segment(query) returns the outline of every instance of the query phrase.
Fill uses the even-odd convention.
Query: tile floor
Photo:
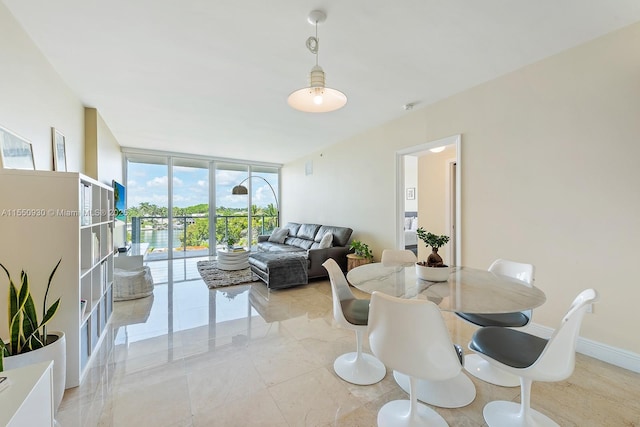
[[[330,283],[323,280],[304,286],[268,293],[262,282],[214,290],[206,287],[196,271],[196,260],[150,262],[156,283],[153,297],[116,303],[109,330],[80,387],[67,390],[56,418],[63,427],[83,426],[375,426],[377,410],[388,401],[406,397],[389,372],[382,382],[371,386],[355,386],[342,381],[333,373],[332,364],[337,356],[354,348],[354,333],[333,326]],[[562,426],[640,426],[640,375],[578,354],[575,372],[568,380],[556,383],[533,383],[532,406],[551,417]],[[500,388],[472,379],[478,391],[475,401],[467,407],[456,409],[434,408],[453,426],[484,426],[482,408],[489,401],[498,399],[519,401],[519,388]],[[454,341],[466,345],[475,328],[444,312]]]

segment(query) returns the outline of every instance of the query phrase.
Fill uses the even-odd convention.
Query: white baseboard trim
[[[576,351],[605,362],[640,374],[640,354],[607,345],[585,338],[579,337],[578,339]],[[547,339],[551,337],[555,329],[533,323],[525,328],[531,334]]]

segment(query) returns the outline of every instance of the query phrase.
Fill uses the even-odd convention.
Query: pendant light
[[[309,87],[302,88],[290,94],[288,98],[288,104],[293,108],[305,112],[327,112],[334,111],[343,107],[347,101],[346,95],[340,91],[325,86],[325,74],[322,68],[318,64],[318,50],[319,44],[317,34],[317,30],[318,24],[326,21],[326,15],[323,11],[317,10],[313,10],[309,15],[307,19],[310,24],[315,25],[316,35],[308,38],[306,44],[308,49],[316,58],[316,65],[311,69]]]

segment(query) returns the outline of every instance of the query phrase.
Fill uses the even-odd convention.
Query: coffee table
[[[219,269],[228,271],[239,270],[249,268],[248,258],[250,252],[245,249],[237,249],[229,250],[227,247],[217,248],[217,255],[218,267]]]

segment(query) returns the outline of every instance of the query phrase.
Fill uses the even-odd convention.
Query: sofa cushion
[[[300,228],[295,236],[299,238],[313,241],[316,235],[320,225],[316,224],[301,224]]]
[[[324,235],[328,232],[333,233],[333,246],[346,246],[352,233],[352,228],[333,226],[329,226],[321,225],[317,231],[316,235],[314,236],[314,240],[319,243]]]
[[[290,236],[285,239],[285,245],[289,245],[306,250],[310,249],[313,243],[314,243],[313,240],[310,240],[297,237],[292,237]]]
[[[325,249],[333,247],[333,234],[328,232],[327,232],[322,238],[318,243],[318,241],[314,241],[310,249]]]
[[[328,248],[332,246],[333,240],[333,234],[330,232],[326,232],[322,238],[319,243],[319,248],[322,249]]]
[[[269,242],[276,243],[284,243],[285,240],[289,233],[289,229],[288,228],[284,228],[276,227],[273,231],[268,240]]]
[[[288,222],[283,228],[289,229],[289,236],[296,236],[300,228],[301,224],[293,222]]]
[[[264,252],[301,252],[306,250],[306,249],[286,244],[282,244],[267,241],[263,242],[259,242],[257,245],[258,250]]]

